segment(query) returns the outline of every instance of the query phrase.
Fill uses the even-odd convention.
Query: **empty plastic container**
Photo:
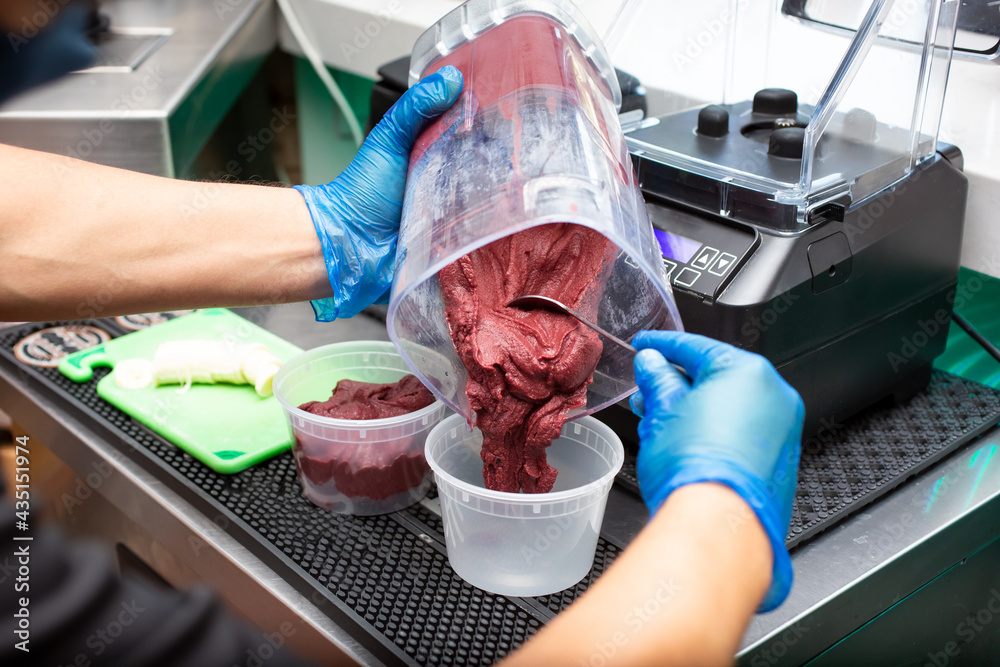
[[[482,440],[479,430],[469,431],[460,415],[452,415],[438,424],[427,437],[426,458],[434,472],[439,493],[449,561],[456,572],[469,583],[492,593],[517,596],[547,595],[567,588],[582,580],[592,566],[610,487],[625,458],[621,440],[611,429],[594,418],[586,417],[565,425],[561,434],[548,449],[548,461],[560,471],[552,493],[522,494],[487,490],[484,485],[480,452]]]
[[[390,343],[379,341],[359,341],[328,345],[305,352],[285,363],[275,377],[273,384],[274,395],[283,407],[295,439],[293,453],[305,496],[317,505],[336,512],[363,515],[383,514],[404,508],[420,500],[428,491],[432,479],[424,456],[426,436],[444,415],[447,407],[439,400],[420,410],[396,417],[371,420],[336,419],[315,415],[297,408],[306,402],[327,400],[340,379],[377,383],[395,382],[411,372]]]
[[[663,270],[662,257],[638,189],[617,114],[621,98],[617,76],[593,30],[571,0],[470,0],[444,17],[416,41],[411,61],[410,84],[446,65],[454,65],[464,74],[465,88],[458,102],[419,137],[411,154],[402,218],[396,273],[387,319],[389,336],[416,375],[451,407],[473,421],[465,391],[467,375],[450,338],[437,273],[444,267],[476,249],[502,237],[546,223],[574,223],[599,231],[619,249],[585,300],[597,304],[597,325],[627,341],[640,329],[680,329],[680,320]],[[569,414],[569,419],[588,414],[621,399],[635,390],[631,354],[608,342],[605,346],[584,406]],[[449,361],[444,369],[427,362],[442,357]]]

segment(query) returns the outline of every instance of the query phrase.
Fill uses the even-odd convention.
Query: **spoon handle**
[[[638,353],[637,352],[636,348],[630,344],[608,332],[602,328],[576,313],[572,312],[570,314],[582,323],[603,336],[612,342],[634,354]]]

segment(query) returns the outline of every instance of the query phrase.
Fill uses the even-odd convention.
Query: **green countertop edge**
[[[1000,346],[1000,280],[966,268],[961,268],[954,304],[955,310],[965,317],[989,340]],[[1000,389],[1000,363],[990,355],[953,321],[950,326],[946,350],[934,363],[936,368],[991,387]]]

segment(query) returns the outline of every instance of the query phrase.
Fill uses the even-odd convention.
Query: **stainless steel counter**
[[[740,663],[755,665],[804,664],[988,544],[1000,534],[1000,428],[996,428],[854,516],[792,552],[796,581],[788,601],[777,611],[753,619],[740,651]],[[51,498],[63,498],[65,493],[80,494],[79,484],[97,469],[107,471],[83,503],[55,503],[61,520],[76,532],[99,535],[125,545],[175,586],[200,581],[210,582],[235,609],[268,630],[287,620],[295,623],[296,633],[290,643],[305,654],[328,663],[337,656],[370,665],[378,662],[324,615],[322,600],[310,600],[300,595],[224,531],[224,518],[205,516],[143,470],[118,448],[120,444],[105,442],[43,396],[24,378],[0,371],[0,404],[24,429],[53,452],[73,472],[47,490]],[[312,322],[307,305],[241,311],[257,323],[305,347],[352,338],[386,338],[383,324],[366,317],[325,326]]]
[[[101,11],[110,17],[112,29],[124,35],[159,35],[161,43],[135,68],[113,68],[69,74],[56,81],[23,94],[0,106],[0,142],[79,158],[103,164],[164,176],[182,176],[234,101],[277,42],[273,3],[268,0],[219,1],[183,0],[162,3],[157,0],[107,0],[101,3]]]
[[[863,510],[792,552],[795,582],[788,600],[776,611],[754,617],[738,655],[750,665],[803,664],[1000,536],[1000,429],[993,429],[980,439],[968,445]],[[947,610],[928,611],[944,615]]]

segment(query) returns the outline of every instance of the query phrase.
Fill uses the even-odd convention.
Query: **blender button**
[[[712,274],[720,276],[724,276],[732,266],[735,263],[736,257],[729,253],[722,253],[718,258],[715,263],[709,271]]]
[[[691,268],[684,268],[674,279],[674,284],[685,287],[691,287],[702,274],[702,272]]]
[[[709,246],[705,246],[701,251],[697,257],[691,264],[692,267],[699,270],[704,270],[708,268],[718,255],[719,251]]]
[[[663,257],[663,261],[666,278],[669,282],[673,272],[676,268],[676,263]]]

